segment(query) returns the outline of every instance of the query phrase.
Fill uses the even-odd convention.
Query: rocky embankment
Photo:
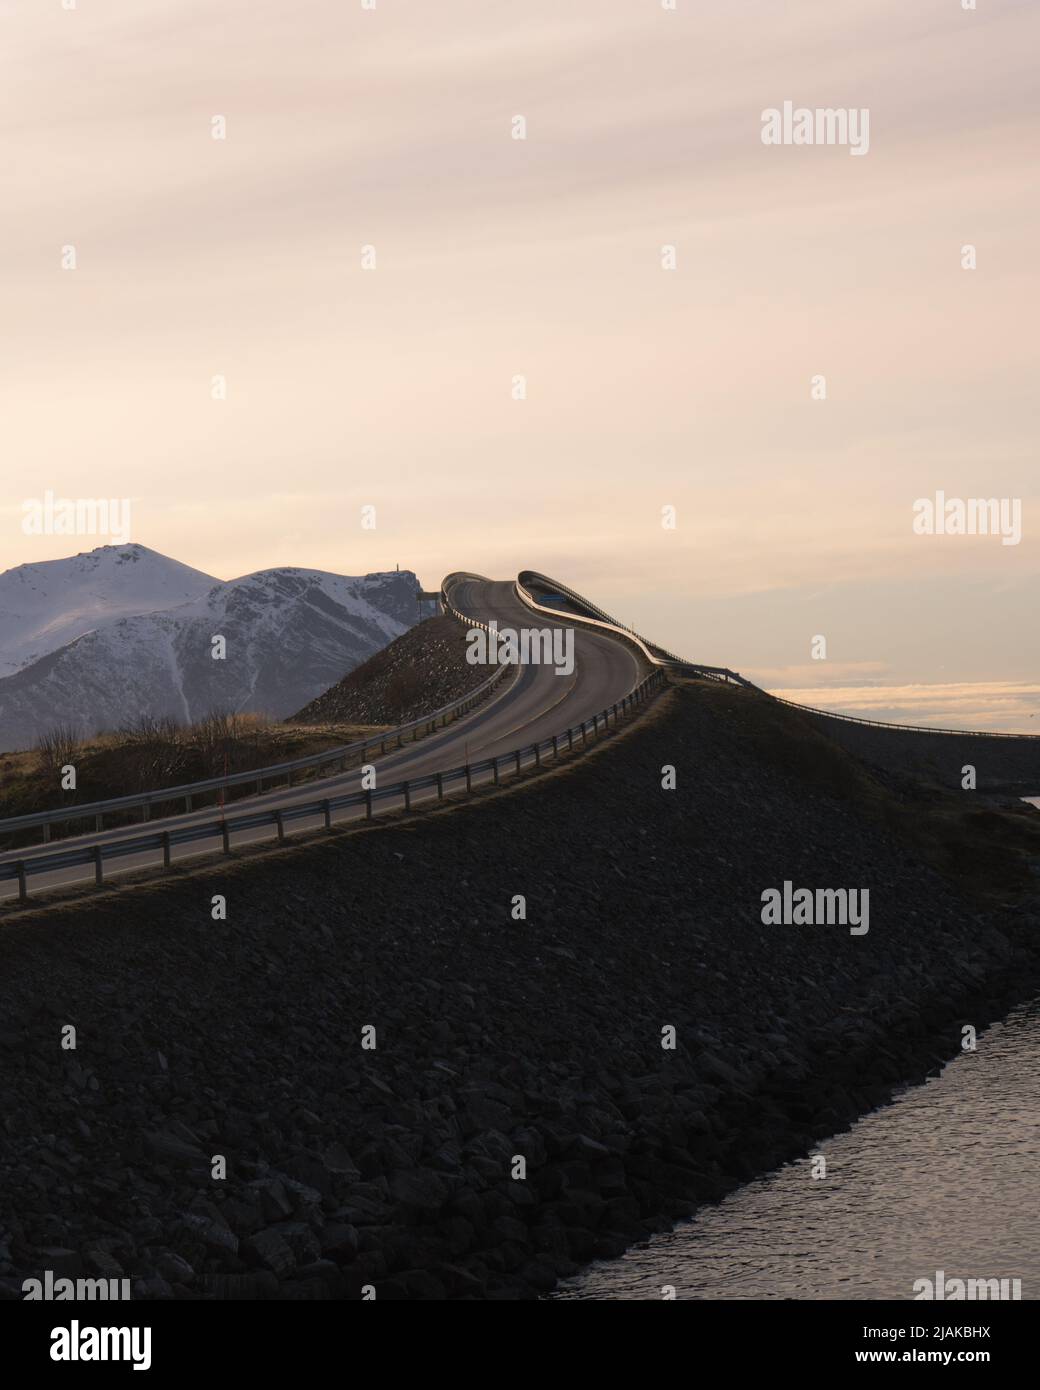
[[[509,793],[176,876],[155,884],[10,918],[0,937],[0,1289],[17,1298],[22,1279],[46,1270],[131,1277],[137,1298],[355,1298],[510,1298],[535,1296],[591,1258],[610,1255],[826,1135],[957,1049],[962,1022],[980,1027],[1036,982],[1037,899],[981,906],[933,871],[887,817],[888,792],[798,715],[727,689],[692,683],[667,693],[640,722],[596,753]],[[760,893],[787,880],[801,886],[870,889],[869,933],[854,937],[842,926],[764,926]],[[663,766],[675,766],[677,788],[662,790]],[[214,895],[226,898],[227,920],[213,920]],[[61,1048],[65,1026],[75,1026],[75,1051]]]
[[[960,790],[964,766],[975,768],[978,789],[981,794],[998,793],[1040,795],[1040,737],[990,737],[974,735],[906,732],[895,727],[874,726],[817,715],[808,716],[823,733],[869,765],[902,779],[911,778],[951,790]]]
[[[446,615],[425,620],[389,644],[286,722],[297,724],[342,723],[400,725],[460,699],[488,679],[489,668],[466,662],[466,629],[458,620]]]

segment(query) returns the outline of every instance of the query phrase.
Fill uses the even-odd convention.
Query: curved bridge
[[[551,613],[528,598],[522,584],[455,572],[445,578],[441,593],[446,610],[468,625],[480,629],[561,631],[573,645],[573,668],[531,662],[490,670],[482,688],[449,707],[374,739],[287,764],[205,782],[0,822],[0,833],[38,828],[45,843],[0,853],[0,901],[26,898],[30,892],[107,879],[112,873],[163,867],[196,856],[284,836],[287,822],[295,832],[371,817],[374,810],[407,809],[460,789],[471,790],[585,746],[613,722],[632,716],[663,682],[662,663],[649,646],[609,620],[568,612]],[[226,809],[192,810],[192,798],[244,783],[254,783],[258,794],[236,801]],[[69,822],[71,814],[94,823],[86,833],[50,842],[50,826]],[[147,825],[105,829],[104,816],[132,811]],[[360,764],[375,768],[376,790],[361,789]],[[150,810],[181,801],[183,814],[155,818]],[[294,770],[316,770],[322,780],[293,785]],[[263,790],[265,782],[285,782]]]
[[[370,817],[378,810],[404,810],[514,776],[549,759],[581,751],[612,724],[636,714],[672,674],[735,683],[764,698],[775,699],[732,670],[688,662],[619,623],[574,590],[539,572],[524,570],[515,581],[499,581],[468,572],[453,572],[442,583],[444,609],[469,627],[498,634],[536,632],[563,641],[573,659],[561,665],[536,659],[489,667],[487,681],[456,703],[374,738],[283,764],[188,785],[0,821],[0,834],[38,829],[44,843],[0,853],[0,902],[28,899],[30,892],[93,881],[100,884],[114,872],[160,868],[198,856],[285,836],[286,830],[315,830]],[[193,798],[252,783],[256,793],[223,808],[193,809]],[[93,821],[90,830],[51,843],[51,826]],[[140,827],[104,828],[105,815],[139,813]],[[865,724],[873,722],[797,706],[812,716]],[[185,812],[158,818],[152,812],[181,802]],[[375,788],[362,783],[361,765],[375,768]],[[964,735],[970,731],[921,729],[919,733]],[[300,772],[315,772],[318,779],[300,785]]]

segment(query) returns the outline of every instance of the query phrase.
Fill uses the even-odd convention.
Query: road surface
[[[554,666],[524,665],[506,676],[487,700],[463,717],[421,740],[372,759],[378,786],[386,786],[508,753],[577,726],[630,693],[649,671],[631,644],[608,634],[574,625],[574,672],[560,675]],[[485,624],[495,619],[500,629],[572,627],[541,613],[534,613],[516,597],[513,581],[497,581],[467,575],[451,577],[449,600],[458,611]],[[283,809],[361,790],[361,771],[356,767],[311,782],[273,789],[258,796],[237,799],[226,808],[229,820],[253,811]],[[190,813],[78,836],[0,854],[0,863],[43,858],[72,848],[91,847],[128,838],[138,830],[153,833],[214,821],[221,813],[210,806]],[[95,868],[88,864],[30,874],[29,894],[93,880]],[[151,850],[104,861],[104,878],[161,864],[161,851]],[[177,862],[221,849],[221,836],[171,846],[171,858]],[[275,838],[277,828],[272,825],[232,833],[231,847]],[[318,814],[289,823],[290,834],[321,827],[323,818]],[[336,825],[363,817],[365,808],[348,807],[335,814]],[[0,901],[17,896],[17,882],[0,881]],[[380,811],[399,808],[404,798],[388,797],[376,803]],[[437,795],[434,790],[415,795],[413,806]]]

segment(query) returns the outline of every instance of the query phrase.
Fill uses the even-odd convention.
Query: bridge
[[[637,716],[672,677],[691,677],[735,685],[763,698],[774,699],[733,670],[686,661],[624,626],[574,590],[544,574],[525,569],[514,581],[501,581],[462,571],[447,575],[438,594],[441,607],[468,628],[562,628],[574,633],[574,669],[564,674],[550,664],[494,666],[481,686],[448,706],[371,738],[280,764],[145,793],[0,820],[0,836],[39,830],[40,843],[0,853],[0,903],[26,903],[34,892],[107,881],[112,874],[166,869],[201,855],[226,852],[265,841],[284,841],[288,833],[317,831],[373,819],[377,814],[426,808],[452,796],[502,784],[555,761],[580,755],[609,731]],[[226,806],[197,808],[194,802],[248,786],[251,792]],[[864,724],[872,722],[807,710],[813,716]],[[140,823],[113,827],[110,819],[130,814]],[[53,831],[78,827],[75,834],[54,840]],[[965,733],[930,729],[920,733]]]

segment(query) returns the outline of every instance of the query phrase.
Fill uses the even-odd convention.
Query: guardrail
[[[549,577],[532,571],[522,571],[513,585],[517,596],[526,606],[558,618],[566,617],[596,627],[616,632],[633,642],[651,664],[664,668],[691,672],[712,679],[756,689],[750,681],[729,669],[689,662],[654,643],[650,643],[632,629],[620,623],[577,592]],[[523,582],[524,575],[536,580],[587,609],[594,617],[553,608],[538,601]]]
[[[1040,739],[1040,734],[1030,734],[999,731],[986,731],[912,725],[874,720],[813,707],[789,700],[766,691],[760,691],[770,699],[809,714],[880,728],[910,732],[962,737],[983,738]]]
[[[498,667],[485,682],[463,697],[431,713],[375,736],[282,763],[166,788],[90,803],[77,804],[0,820],[0,835],[37,826],[43,827],[43,843],[49,843],[51,825],[93,818],[95,831],[102,831],[104,814],[141,808],[143,821],[150,820],[151,808],[183,800],[186,814],[191,812],[193,798],[205,793],[253,783],[255,796],[264,793],[264,783],[286,778],[289,786],[295,772],[339,764],[340,772],[346,769],[348,759],[356,758],[363,763],[369,753],[378,749],[385,755],[389,742],[401,746],[406,735],[411,733],[413,742],[423,733],[429,733],[466,713],[484,698],[513,666],[505,664]]]
[[[522,571],[513,585],[517,595],[526,606],[557,618],[567,617],[596,626],[614,630],[630,638],[651,662],[660,668],[691,672],[740,685],[769,699],[810,714],[880,728],[922,733],[967,737],[1029,739],[1040,739],[1040,734],[1011,733],[910,725],[869,719],[804,705],[773,694],[728,668],[716,667],[690,662],[654,643],[649,643],[632,629],[618,622],[576,591],[548,576],[532,571]],[[524,574],[536,580],[598,616],[593,618],[540,604],[522,582]],[[487,629],[487,625],[481,624],[452,608],[442,589],[442,601],[459,620]],[[444,582],[457,578],[482,579],[480,575],[461,573],[450,575]]]
[[[452,572],[443,580],[441,592],[441,603],[447,613],[468,627],[481,629],[486,632],[490,632],[490,625],[461,612],[453,605],[448,597],[448,586],[458,579],[473,579],[483,582],[490,582],[483,576],[468,572]]]
[[[259,810],[232,818],[224,816],[161,832],[143,833],[92,845],[0,863],[0,882],[18,881],[18,903],[27,902],[30,877],[67,868],[93,865],[96,886],[104,883],[104,866],[107,861],[151,851],[162,852],[163,869],[170,868],[174,846],[220,837],[224,854],[230,854],[233,833],[274,825],[279,843],[284,841],[286,823],[321,815],[325,829],[332,829],[333,812],[364,805],[366,821],[373,818],[376,802],[393,797],[403,798],[403,810],[412,812],[415,793],[436,788],[436,802],[443,801],[446,789],[462,781],[470,794],[474,792],[474,779],[491,772],[490,785],[498,785],[503,771],[519,774],[525,765],[541,767],[546,756],[558,760],[562,753],[583,752],[588,748],[590,728],[594,740],[641,707],[667,682],[664,672],[657,668],[626,696],[584,721],[542,741],[520,746],[506,754],[380,788],[268,810]]]

